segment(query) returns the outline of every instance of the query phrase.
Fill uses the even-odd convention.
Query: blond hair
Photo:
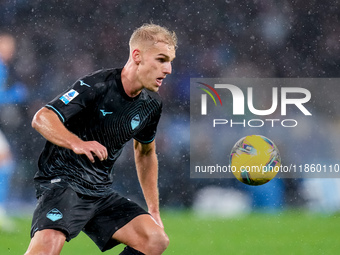
[[[154,24],[150,23],[152,24],[145,24],[138,28],[134,31],[130,38],[129,44],[130,46],[130,50],[134,48],[135,47],[142,47],[147,48],[154,44],[158,42],[162,42],[168,44],[176,49],[177,47],[177,37],[175,33],[176,32],[170,31],[164,27]]]

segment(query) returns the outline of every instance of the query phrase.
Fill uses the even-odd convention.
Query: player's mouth
[[[160,77],[156,79],[157,86],[159,86],[159,88],[162,84],[162,82],[164,78],[162,77]]]

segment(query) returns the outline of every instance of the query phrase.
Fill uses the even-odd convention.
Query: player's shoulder
[[[151,100],[155,100],[161,103],[162,103],[162,99],[158,92],[151,91],[146,89],[143,89],[144,96]]]
[[[106,82],[110,80],[114,80],[116,76],[120,71],[120,69],[114,68],[108,68],[106,69],[101,69],[91,73],[83,77],[78,80],[81,84],[81,85],[94,86],[97,84],[101,84]]]
[[[146,89],[143,89],[142,92],[142,98],[143,98],[151,103],[152,102],[156,104],[158,106],[156,107],[161,109],[163,104],[162,101],[162,99],[158,92],[154,92]]]

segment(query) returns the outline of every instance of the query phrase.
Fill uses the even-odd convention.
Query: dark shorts
[[[108,250],[120,243],[112,238],[112,235],[119,229],[139,215],[148,213],[137,204],[115,193],[106,197],[88,197],[77,193],[70,188],[63,188],[61,187],[46,191],[40,196],[33,216],[31,232],[31,238],[38,231],[45,229],[53,229],[58,230],[64,233],[68,242],[82,231],[83,231],[94,241],[101,251]]]

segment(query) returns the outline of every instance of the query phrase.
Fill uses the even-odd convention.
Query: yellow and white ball
[[[281,163],[281,159],[279,151],[275,144],[271,140],[266,137],[259,135],[251,135],[242,138],[235,144],[231,152],[230,157],[230,165],[234,175],[241,182],[246,184],[255,186],[264,184],[268,182],[276,176],[280,169]]]

